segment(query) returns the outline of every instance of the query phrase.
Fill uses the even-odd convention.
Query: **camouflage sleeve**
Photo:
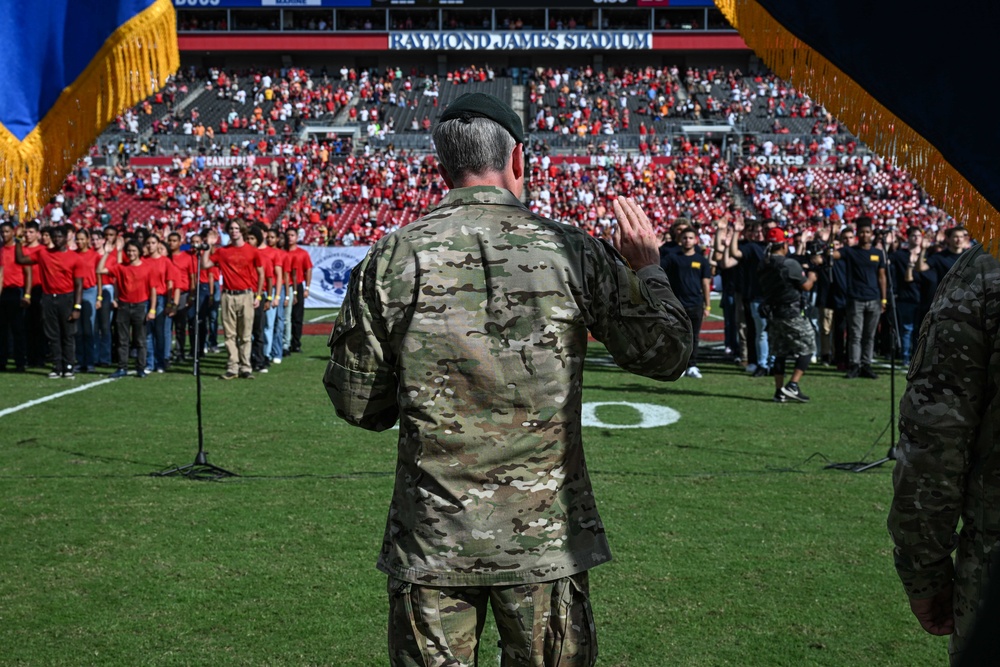
[[[375,285],[376,257],[380,246],[376,245],[352,273],[347,294],[328,342],[331,352],[323,383],[339,417],[353,425],[373,431],[382,431],[392,427],[398,419],[397,380],[385,341],[385,327],[378,312]]]
[[[931,598],[954,578],[954,567],[951,555],[958,543],[956,531],[962,510],[967,476],[987,389],[991,346],[984,328],[982,292],[982,276],[974,277],[966,271],[953,271],[941,285],[923,325],[908,376],[908,385],[900,404],[900,437],[896,449],[896,464],[893,474],[894,495],[888,519],[888,527],[895,545],[894,553],[895,565],[907,594],[913,598]]]
[[[684,309],[675,295],[662,268],[656,265],[645,267],[636,272],[627,267],[617,254],[598,244],[593,244],[593,255],[588,257],[592,270],[588,272],[592,282],[588,326],[594,338],[603,343],[618,365],[624,370],[658,380],[675,380],[685,371],[693,346],[692,325]]]

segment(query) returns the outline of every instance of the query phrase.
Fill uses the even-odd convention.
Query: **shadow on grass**
[[[791,473],[804,474],[809,474],[809,471],[800,470],[795,468],[781,468],[767,466],[761,469],[749,470],[710,470],[679,473],[657,473],[645,471],[624,471],[592,470],[590,475],[600,475],[657,478],[667,479],[672,478],[694,478],[732,476],[754,476]]]
[[[611,393],[624,393],[628,394],[645,393],[654,393],[665,396],[689,396],[702,397],[725,398],[755,402],[772,403],[773,390],[762,389],[761,394],[743,395],[677,388],[676,384],[650,387],[643,385],[632,384],[623,386],[592,386],[593,389]]]
[[[80,452],[40,442],[36,437],[24,440],[18,441],[14,445],[27,445],[74,456],[79,458],[109,463],[124,463],[151,467],[158,464],[141,461],[86,452]]]

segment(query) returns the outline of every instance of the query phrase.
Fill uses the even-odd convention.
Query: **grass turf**
[[[253,381],[216,382],[225,355],[209,356],[204,383],[205,446],[211,462],[241,475],[215,484],[148,476],[154,471],[191,462],[197,449],[193,379],[188,366],[141,380],[130,377],[0,416],[0,665],[385,665],[385,577],[374,569],[392,483],[395,431],[377,434],[350,428],[336,418],[319,381],[325,364],[324,337],[311,335],[300,353]],[[704,379],[662,385],[606,367],[603,348],[594,345],[587,373],[586,401],[645,403],[673,407],[682,417],[670,426],[646,429],[585,428],[585,447],[615,560],[592,571],[591,582],[603,666],[720,665],[944,665],[946,640],[924,634],[911,616],[893,569],[885,519],[890,493],[891,463],[862,474],[823,470],[824,461],[858,461],[889,421],[889,379],[845,381],[830,369],[814,368],[801,383],[813,403],[776,405],[770,378],[752,379],[732,366],[707,362]],[[0,410],[96,380],[92,375],[66,381],[31,375],[0,375]],[[628,406],[604,405],[595,414],[606,425],[636,424],[641,416]],[[495,665],[495,633],[486,630],[480,664]],[[884,437],[867,458],[881,457],[889,443]]]

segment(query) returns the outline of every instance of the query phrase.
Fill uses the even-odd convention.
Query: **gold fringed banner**
[[[805,92],[843,122],[875,152],[893,159],[897,165],[908,170],[936,200],[938,206],[949,213],[968,228],[972,237],[980,240],[991,253],[1000,257],[1000,213],[922,136],[876,100],[856,82],[823,56],[788,31],[754,0],[714,0],[716,5],[753,51],[779,76]]]
[[[71,85],[64,89],[53,106],[30,134],[22,141],[0,126],[0,194],[5,211],[27,217],[33,216],[43,208],[50,195],[57,190],[76,162],[85,155],[95,139],[119,113],[141,101],[164,85],[168,76],[176,72],[180,64],[176,32],[176,16],[172,0],[157,0],[151,6],[122,25],[108,39],[86,68]]]

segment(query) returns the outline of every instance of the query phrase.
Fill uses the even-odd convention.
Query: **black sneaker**
[[[787,403],[788,399],[780,389],[775,392],[773,397],[773,401],[777,403]]]
[[[844,376],[845,379],[854,379],[859,377],[859,368],[855,365],[851,365],[848,369]]]
[[[250,380],[254,379],[254,375],[250,372],[243,372],[238,375],[242,379],[246,379]]]
[[[803,394],[797,383],[789,382],[779,391],[789,399],[805,403],[809,402],[810,398]]]
[[[877,379],[878,375],[874,372],[870,366],[866,365],[862,366],[858,372],[858,376],[862,378],[871,379]]]
[[[755,370],[751,376],[755,378],[769,376],[769,369],[766,367],[758,366]]]

